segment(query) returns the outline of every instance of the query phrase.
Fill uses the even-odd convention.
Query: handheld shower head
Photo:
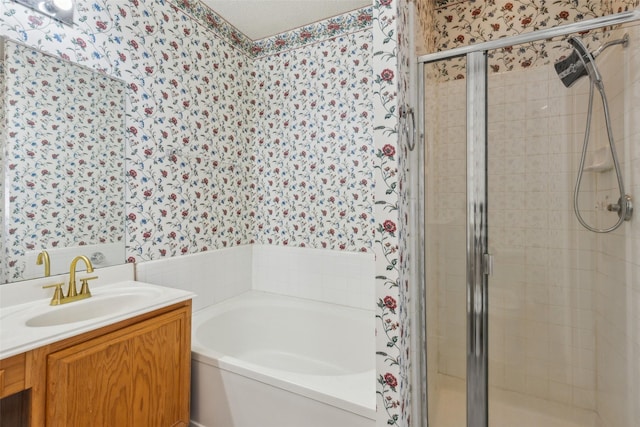
[[[576,37],[569,37],[568,42],[573,46],[573,52],[567,57],[555,63],[554,67],[558,75],[566,87],[570,87],[583,76],[590,75],[597,82],[601,82],[600,76],[594,65],[595,58],[607,48],[614,45],[621,44],[626,47],[630,39],[626,33],[623,38],[605,43],[596,50],[590,53],[582,41]]]
[[[572,37],[567,40],[573,47],[573,53],[567,58],[555,64],[555,69],[565,86],[569,87],[584,75],[588,75],[590,80],[589,91],[589,97],[583,146],[574,193],[574,211],[580,224],[591,231],[599,233],[606,233],[616,230],[625,221],[630,220],[632,213],[631,198],[625,194],[624,184],[614,141],[608,104],[604,86],[602,79],[595,63],[595,57],[607,48],[617,44],[628,45],[628,36],[626,35],[621,39],[606,43],[591,54],[580,39]],[[619,219],[613,226],[606,228],[599,228],[589,225],[582,217],[578,202],[590,136],[591,123],[593,110],[594,93],[596,86],[600,94],[602,101],[607,134],[611,156],[613,161],[620,194],[619,203],[611,210],[617,210]]]
[[[590,74],[585,65],[589,64],[593,61],[593,57],[587,50],[583,43],[577,37],[572,37],[568,39],[568,43],[573,47],[572,53],[566,58],[559,61],[554,64],[555,69],[562,82],[567,88],[571,87],[574,83],[582,77]]]

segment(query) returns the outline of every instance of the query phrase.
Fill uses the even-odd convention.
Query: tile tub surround
[[[151,261],[136,263],[136,280],[163,286],[170,286],[190,291],[196,294],[192,301],[194,312],[211,305],[252,289],[252,245],[242,245],[229,248],[221,249]]]
[[[252,289],[343,305],[370,310],[375,304],[375,289],[374,285],[375,263],[373,254],[298,248],[268,245],[252,245],[253,258],[252,267],[253,274]]]
[[[176,287],[196,293],[193,303],[194,311],[219,302],[252,289],[257,290],[370,310],[374,305],[374,260],[372,254],[267,245],[243,245],[236,247],[217,250],[167,259],[136,263],[136,279],[149,283]]]

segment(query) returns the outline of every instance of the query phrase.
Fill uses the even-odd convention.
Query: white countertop
[[[54,293],[50,288],[47,293],[42,292],[43,298],[27,302],[20,301],[5,295],[0,306],[0,360],[15,355],[67,338],[112,324],[148,312],[193,298],[195,294],[189,291],[128,280],[124,280],[109,284],[104,284],[91,288],[92,297],[58,306],[49,305],[51,298],[45,295]],[[18,302],[14,304],[7,304],[7,302]],[[62,289],[66,291],[66,284]]]

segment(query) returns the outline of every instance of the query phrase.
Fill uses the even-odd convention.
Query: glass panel
[[[489,285],[489,411],[491,427],[587,427],[591,426],[634,427],[639,419],[640,301],[640,228],[635,219],[610,234],[597,234],[579,224],[573,209],[573,192],[579,169],[589,102],[589,76],[583,76],[567,89],[554,69],[553,61],[574,52],[566,40],[556,40],[532,45],[517,46],[520,60],[510,62],[508,50],[490,51],[488,156],[489,160],[489,246],[494,258],[494,272]],[[638,76],[640,38],[637,27],[578,35],[590,51],[629,32],[630,46],[613,45],[595,59],[602,76],[612,118],[612,128],[627,192],[640,198],[640,151],[638,137],[640,83]],[[615,172],[612,165],[601,99],[596,89],[589,147],[577,205],[586,224],[603,229],[617,222],[618,216],[606,208],[620,197]]]
[[[427,366],[429,427],[464,427],[466,423],[466,242],[466,84],[463,58],[425,64],[425,144],[426,148],[425,171],[425,235],[427,303]]]

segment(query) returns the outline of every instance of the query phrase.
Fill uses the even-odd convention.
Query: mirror
[[[125,137],[125,103],[126,85],[121,81],[13,41],[0,39],[3,50],[0,69],[1,89],[3,102],[0,111],[1,180],[0,185],[2,232],[0,236],[0,284],[44,276],[44,267],[35,263],[41,250],[48,251],[51,261],[51,274],[67,273],[70,260],[79,253],[89,256],[96,267],[125,263],[124,217],[125,213],[124,185]]]

